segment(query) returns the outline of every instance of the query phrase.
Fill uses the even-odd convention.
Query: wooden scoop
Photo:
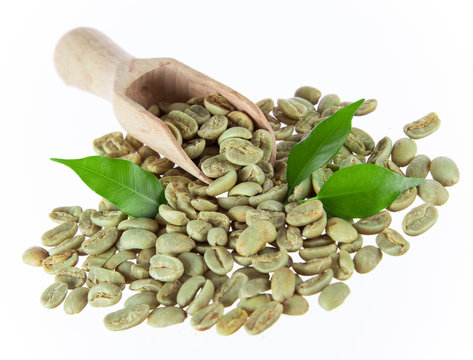
[[[68,84],[98,95],[111,102],[116,116],[120,124],[128,133],[164,156],[199,179],[209,184],[213,181],[205,176],[183,150],[166,124],[159,118],[147,111],[150,106],[161,101],[172,102],[184,102],[193,97],[217,93],[223,95],[237,110],[245,112],[253,119],[257,127],[268,130],[273,138],[273,150],[271,161],[274,162],[276,148],[274,134],[264,115],[257,106],[236,91],[185,65],[171,58],[135,59],[102,33],[90,28],[77,28],[65,34],[59,42],[55,50],[55,66],[62,79]]]

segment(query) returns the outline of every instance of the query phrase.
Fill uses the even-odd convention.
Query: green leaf
[[[402,176],[380,166],[372,164],[358,164],[341,169],[332,174],[321,188],[316,198],[323,202],[324,208],[337,216],[345,218],[364,218],[375,214],[389,206],[401,193],[411,188],[422,184],[425,180],[421,178],[411,178]]]
[[[356,111],[364,101],[364,98],[338,111],[317,125],[304,140],[295,145],[291,150],[288,157],[286,175],[288,186],[288,197],[297,185],[311,175],[314,171],[328,163],[338,152],[343,145],[351,130],[351,121]]]
[[[63,159],[51,158],[51,160],[65,165],[71,168],[83,181],[89,188],[112,203],[129,216],[153,218],[157,213],[160,204],[166,203],[163,188],[156,176],[137,165],[127,160],[119,159],[114,159],[103,156],[91,156],[80,159]]]

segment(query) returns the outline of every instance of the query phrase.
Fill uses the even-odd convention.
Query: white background
[[[3,1],[0,10],[0,117],[2,133],[1,197],[2,261],[0,358],[7,359],[159,358],[226,359],[262,358],[399,359],[473,359],[473,311],[472,171],[471,164],[473,59],[471,9],[467,1],[95,1]],[[433,158],[444,154],[456,160],[461,170],[461,182],[450,190],[450,201],[438,209],[441,217],[429,233],[410,239],[411,248],[405,256],[398,258],[385,256],[374,272],[364,275],[356,274],[347,282],[352,293],[343,306],[328,313],[317,305],[317,296],[309,297],[310,311],[301,317],[283,316],[276,325],[260,336],[251,337],[242,330],[230,337],[219,337],[213,329],[205,333],[195,332],[187,323],[169,329],[155,329],[144,324],[126,332],[114,333],[103,328],[102,319],[111,309],[86,308],[80,315],[67,316],[60,307],[49,311],[39,304],[40,293],[54,280],[40,268],[29,267],[21,262],[21,253],[28,247],[40,244],[40,235],[54,225],[48,218],[49,211],[56,206],[76,204],[86,208],[96,207],[99,199],[66,167],[49,161],[50,157],[77,158],[93,154],[91,140],[119,128],[109,104],[103,100],[63,84],[55,72],[52,57],[55,44],[65,32],[80,25],[94,27],[104,32],[136,57],[173,57],[236,89],[251,99],[290,97],[300,85],[312,85],[326,93],[338,93],[343,100],[375,97],[380,104],[374,114],[354,120],[354,125],[369,131],[377,141],[386,134],[394,140],[403,136],[402,125],[435,110],[443,121],[440,130],[430,137],[418,141],[418,151]],[[393,226],[399,229],[397,216]]]

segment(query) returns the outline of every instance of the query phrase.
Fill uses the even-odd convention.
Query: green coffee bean
[[[337,283],[331,284],[324,288],[321,293],[318,300],[321,307],[326,310],[330,311],[336,308],[342,304],[350,293],[350,289],[345,283],[339,282]]]
[[[149,273],[152,278],[156,280],[165,282],[174,281],[178,279],[183,275],[184,271],[184,267],[181,261],[178,259],[169,255],[157,254],[151,258],[150,262],[150,266]]]
[[[159,237],[156,241],[156,253],[170,255],[183,253],[191,251],[196,245],[194,241],[188,236],[184,234],[178,233],[165,233]]]
[[[303,118],[307,113],[307,107],[299,102],[293,99],[278,99],[277,103],[279,108],[284,114],[292,119],[298,120]]]
[[[197,123],[199,126],[209,119],[210,119],[211,115],[209,111],[204,107],[196,104],[191,106],[183,112],[193,118]]]
[[[212,114],[217,115],[227,115],[229,112],[234,111],[234,107],[230,104],[226,98],[219,94],[212,94],[204,97],[204,105],[207,110]]]
[[[299,254],[302,259],[307,261],[310,260],[317,258],[321,258],[329,256],[334,253],[336,253],[338,249],[337,245],[334,242],[330,243],[331,244],[304,248],[299,250]]]
[[[252,137],[251,142],[254,146],[258,147],[263,150],[263,155],[262,160],[266,161],[270,161],[273,143],[273,141],[271,135],[267,130],[261,129],[259,129],[254,132]]]
[[[229,196],[253,196],[262,192],[263,191],[262,187],[258,183],[252,182],[241,182],[235,186],[228,192]]]
[[[45,290],[40,297],[40,301],[43,306],[49,309],[55,308],[60,305],[65,298],[67,294],[67,287],[65,283],[59,282],[55,282],[47,288]]]
[[[204,259],[206,264],[209,269],[216,273],[220,275],[224,275],[232,270],[234,262],[233,263],[233,258],[228,250],[221,246],[213,246],[206,250],[204,255]]]
[[[105,141],[112,137],[117,138],[123,138],[123,134],[120,132],[113,132],[108,134],[107,134],[93,141],[94,150],[97,154],[101,155],[105,155],[105,151],[103,147]]]
[[[403,192],[387,209],[390,211],[395,212],[403,210],[410,206],[415,200],[417,195],[417,189],[418,188],[414,187]]]
[[[106,307],[111,306],[119,302],[122,296],[122,292],[119,286],[112,283],[104,282],[105,283],[100,283],[90,288],[88,295],[88,301],[91,306],[96,307]]]
[[[332,261],[331,257],[326,257],[322,258],[317,258],[307,261],[303,263],[294,263],[292,266],[294,270],[297,274],[307,276],[319,274],[327,270],[331,267]]]
[[[85,253],[89,255],[93,255],[100,254],[111,248],[115,243],[118,237],[118,231],[113,228],[106,228],[101,230],[86,240],[82,244],[82,248]]]
[[[274,324],[279,318],[283,311],[283,305],[276,301],[272,301],[258,308],[251,314],[247,320],[244,325],[246,330],[249,334],[254,335],[259,334],[266,330]]]
[[[249,314],[253,313],[255,310],[264,305],[268,303],[272,300],[270,295],[268,294],[261,294],[253,296],[253,297],[240,300],[238,304],[237,303],[237,308],[243,309],[243,310]]]
[[[239,298],[242,299],[253,297],[259,294],[269,290],[271,288],[271,284],[267,279],[263,278],[254,278],[256,279],[251,279],[246,282],[242,287],[240,290],[239,294]]]
[[[227,215],[214,211],[201,211],[198,216],[197,219],[206,221],[215,227],[220,227],[226,231],[227,231],[227,233],[230,228],[230,220]]]
[[[295,274],[289,269],[284,267],[276,270],[271,278],[271,286],[272,296],[275,301],[283,302],[294,294],[295,288]]]
[[[173,123],[169,121],[165,121],[165,123],[168,127],[171,132],[180,146],[181,145],[183,144],[183,139],[181,134],[179,130]],[[145,165],[145,162],[142,164]],[[145,168],[146,170],[146,167]]]
[[[192,139],[182,145],[184,152],[188,155],[190,159],[195,159],[202,155],[205,149],[206,143],[207,142],[203,139]]]
[[[147,218],[133,218],[125,220],[124,220],[119,223],[117,229],[119,230],[140,229],[147,230],[153,232],[154,232],[158,231],[159,227],[159,226],[155,220]]]
[[[381,166],[399,175],[404,176],[404,174],[398,165],[397,165],[392,161],[388,159],[382,160],[381,161],[380,159],[375,161],[375,165]]]
[[[377,234],[381,232],[385,229],[391,224],[392,218],[388,211],[385,210],[366,218],[358,220],[353,226],[360,234],[365,234],[369,235],[373,234]]]
[[[159,303],[163,304],[165,306],[172,306],[176,304],[177,302],[177,295],[180,288],[182,284],[179,280],[175,280],[175,281],[166,282],[159,290],[156,296]]]
[[[354,262],[348,252],[342,249],[339,253],[334,253],[331,255],[332,261],[332,268],[335,278],[339,280],[348,280],[352,275],[354,271]]]
[[[228,120],[226,116],[218,115],[214,115],[208,120],[203,123],[197,133],[200,137],[206,140],[215,140],[219,138],[227,128],[228,124]]]
[[[321,92],[317,89],[313,87],[308,86],[304,86],[297,89],[294,95],[301,98],[308,100],[310,103],[316,105],[319,100],[321,96]]]
[[[430,165],[431,161],[429,157],[421,154],[414,157],[409,164],[406,170],[406,176],[409,177],[426,178],[430,170]]]
[[[395,229],[388,228],[376,236],[376,243],[379,249],[388,254],[394,256],[399,256],[405,254],[409,249],[410,245],[408,241],[403,238],[401,234],[399,234]]]
[[[382,252],[378,248],[374,246],[369,245],[360,249],[355,255],[353,261],[357,272],[362,274],[367,273],[371,271],[378,265],[382,258]]]
[[[301,315],[305,314],[308,310],[309,309],[309,305],[307,301],[304,297],[301,296],[296,294],[288,298],[282,303],[283,307],[283,314],[295,316],[296,315]]]
[[[319,100],[318,105],[317,111],[322,115],[323,111],[330,107],[335,106],[340,106],[340,99],[337,95],[333,94],[328,94],[323,97]]]
[[[77,222],[79,221],[79,217],[82,212],[82,208],[78,206],[75,206],[71,207],[59,207],[52,210],[52,211],[49,215],[50,219],[57,223],[72,222]]]
[[[184,112],[177,110],[173,110],[168,113],[168,115],[166,119],[174,125],[178,129],[182,136],[183,140],[189,140],[193,138],[197,134],[198,128],[198,124],[194,118]]]
[[[407,213],[404,218],[402,224],[403,231],[408,235],[413,236],[417,236],[423,233],[432,227],[436,222],[438,218],[438,212],[436,208],[431,204],[423,204],[414,208]]]
[[[112,283],[120,287],[121,290],[124,290],[126,281],[124,276],[117,271],[109,270],[97,267],[89,267],[89,273],[87,281],[91,286],[96,285],[102,283]]]
[[[40,247],[34,246],[33,246],[24,251],[23,256],[22,254],[22,259],[24,263],[32,266],[38,266],[36,267],[42,266],[42,264],[43,260],[47,258],[49,255],[48,251]]]
[[[254,129],[254,125],[252,120],[245,113],[238,111],[232,111],[227,115],[228,121],[229,126],[236,127],[236,126],[241,127],[243,127],[247,129],[252,133]]]
[[[433,159],[430,165],[430,169],[433,179],[437,181],[444,186],[451,186],[455,184],[459,181],[459,171],[457,166],[453,160],[447,157],[442,156],[437,158]]]
[[[252,138],[252,134],[249,130],[244,127],[236,126],[237,127],[232,127],[226,130],[218,139],[218,144],[221,145],[223,141],[224,141],[231,138],[250,139]]]
[[[223,282],[222,284],[216,287],[217,289],[214,294],[213,301],[222,303],[226,307],[230,306],[237,300],[242,287],[249,279],[247,275],[240,271],[239,271],[233,273],[231,277]]]
[[[146,304],[138,304],[136,305],[128,306],[123,309],[113,312],[105,316],[103,321],[106,328],[110,330],[115,331],[125,330],[133,327],[138,325],[143,322],[147,318],[150,311],[150,307]]]
[[[350,243],[339,243],[338,246],[340,250],[344,250],[350,253],[353,253],[357,251],[362,248],[363,244],[363,237],[360,235],[358,235],[357,239]]]
[[[180,308],[172,306],[166,306],[168,307],[154,309],[149,316],[147,322],[151,326],[157,328],[162,328],[174,325],[181,323],[186,319],[187,315],[185,311]]]
[[[207,279],[199,292],[190,303],[187,309],[187,313],[191,315],[195,314],[195,313],[203,308],[208,305],[214,295],[215,287],[211,280]]]
[[[191,276],[199,275],[203,275],[207,270],[207,266],[205,263],[203,256],[193,253],[189,252],[187,253],[183,253],[179,254],[178,259],[183,263],[184,269],[184,274]]]
[[[116,251],[116,249],[113,245],[111,248],[104,252],[99,254],[94,255],[90,255],[87,257],[81,267],[85,270],[89,270],[89,268],[96,267],[102,267],[111,257]]]
[[[274,102],[272,99],[268,98],[264,99],[263,99],[257,102],[256,103],[257,107],[264,113],[269,113],[272,109],[274,106]]]
[[[294,124],[296,125],[289,125],[286,127],[294,126],[295,131],[300,134],[302,134],[306,133],[310,131],[323,120],[318,112],[312,111],[308,111],[308,112],[305,117],[299,120]],[[285,140],[289,140],[290,137],[286,137]]]
[[[198,331],[202,331],[207,330],[217,323],[218,319],[223,316],[224,307],[220,302],[216,302],[206,306],[195,313],[192,317],[190,321],[191,326]]]
[[[141,279],[133,281],[129,286],[129,289],[133,291],[148,292],[153,292],[157,293],[160,289],[162,287],[162,283],[156,280],[148,278],[149,279]]]
[[[393,146],[392,151],[391,157],[393,162],[397,165],[401,167],[408,165],[412,160],[415,156],[417,151],[417,146],[415,142],[409,138],[403,138],[396,141]]]
[[[85,287],[78,287],[73,290],[69,293],[65,299],[64,304],[64,310],[66,314],[71,315],[77,314],[81,312],[86,306],[88,302],[88,297],[89,289]]]
[[[219,318],[216,325],[217,334],[226,336],[234,333],[243,326],[247,319],[248,315],[246,311],[240,308],[236,308]]]
[[[303,227],[302,236],[308,239],[312,239],[317,237],[321,235],[325,229],[327,222],[327,217],[325,211],[324,211],[321,217],[317,220]]]
[[[144,291],[138,293],[131,296],[125,301],[124,306],[125,308],[142,304],[144,304],[148,305],[150,309],[153,309],[159,306],[159,303],[156,297],[157,293],[153,291]]]
[[[253,258],[257,256],[256,255],[246,256],[242,256],[235,252],[232,252],[231,254],[233,258],[236,263],[242,266],[250,266],[252,263]]]
[[[106,262],[103,267],[108,270],[112,270],[116,269],[119,265],[125,261],[129,260],[133,260],[136,258],[136,254],[132,251],[128,250],[123,250],[125,251],[120,251],[111,256]]]
[[[142,164],[141,166],[146,170],[155,174],[159,175],[163,174],[174,167],[174,163],[164,158],[160,158],[156,156],[148,156]],[[174,135],[178,137],[178,142],[182,143],[182,139],[178,130],[171,124],[167,124],[171,131],[175,131]]]
[[[367,99],[369,100],[365,100],[360,106],[355,113],[355,116],[362,116],[368,114],[372,112],[376,109],[377,105],[377,100],[375,99]]]
[[[353,153],[365,156],[370,154],[372,149],[367,149],[363,140],[357,133],[352,131],[348,136],[346,140],[344,145]]]
[[[93,223],[98,226],[105,227],[115,227],[122,221],[127,218],[127,215],[120,211],[99,211],[91,213],[90,218]]]
[[[207,195],[211,196],[215,196],[220,195],[228,191],[233,188],[236,183],[237,179],[237,175],[236,171],[232,170],[223,176],[217,179],[210,184],[206,191]]]
[[[284,212],[268,211],[263,210],[249,209],[246,213],[246,222],[248,225],[252,225],[260,221],[268,221],[274,225],[277,230],[284,226],[285,222],[285,218],[286,216]]]
[[[186,226],[186,230],[190,237],[196,241],[202,242],[207,240],[207,235],[209,230],[212,229],[212,225],[205,221],[201,220],[191,220]]]
[[[345,220],[341,218],[336,217],[332,217],[327,221],[326,230],[327,234],[336,242],[347,243],[354,241],[358,237],[358,233],[354,226]]]
[[[231,138],[223,141],[220,147],[221,152],[230,163],[238,165],[245,166],[258,163],[262,159],[264,154],[263,150],[253,144],[247,140],[236,138]]]
[[[285,249],[272,253],[264,254],[257,256],[252,259],[252,264],[254,268],[260,272],[265,273],[269,273],[277,270],[278,269],[287,265],[289,260],[289,257],[286,250]]]
[[[185,213],[174,209],[168,205],[162,203],[159,207],[159,213],[161,217],[169,223],[174,225],[181,226],[185,225],[188,223],[189,219],[187,218]]]
[[[277,233],[276,242],[279,248],[287,250],[289,252],[293,252],[297,251],[301,248],[303,244],[303,240],[301,232],[299,228],[292,226],[288,226],[287,229],[283,227],[279,229]]]
[[[304,226],[309,224],[319,219],[323,216],[324,211],[322,203],[318,200],[312,200],[297,206],[288,213],[286,219],[287,223],[293,226]]]
[[[246,216],[248,211],[250,210],[254,210],[254,208],[248,205],[238,205],[240,206],[235,206],[230,209],[227,213],[228,216],[231,220],[241,222],[246,222]]]
[[[57,274],[61,270],[66,268],[75,266],[78,261],[78,255],[77,251],[73,250],[65,250],[64,252],[54,255],[48,257],[42,261],[42,266],[45,271],[49,274]]]
[[[311,180],[312,186],[315,192],[318,193],[325,182],[333,173],[332,169],[325,167],[323,167],[313,172],[311,176]]]
[[[62,282],[66,284],[69,289],[74,289],[82,286],[86,281],[87,277],[86,273],[83,269],[79,269],[74,267],[68,267],[58,271],[55,276],[55,282]]]
[[[268,221],[262,220],[251,225],[241,233],[240,237],[236,240],[236,250],[240,255],[245,256],[249,256],[257,253],[260,249],[264,247],[266,243],[271,242],[275,240],[277,235],[276,229],[273,224]]]
[[[224,154],[220,154],[208,158],[201,163],[201,169],[203,173],[207,176],[211,178],[216,178],[220,177],[233,170],[238,170],[241,166],[233,164],[227,160]]]
[[[274,131],[275,136],[276,140],[283,140],[288,138],[293,132],[295,128],[293,125],[289,125],[291,126],[286,126],[277,130]]]
[[[420,119],[411,123],[405,125],[403,129],[406,135],[413,139],[418,139],[423,138],[431,134],[437,130],[440,126],[440,119],[436,113],[433,112],[428,114]]]
[[[224,229],[217,227],[218,228],[213,228],[209,230],[207,238],[209,245],[214,246],[224,246],[226,245],[228,241],[228,237],[227,233]]]
[[[388,137],[384,137],[377,143],[375,148],[373,150],[367,162],[373,164],[378,160],[384,160],[388,159],[391,153],[392,149],[392,140]]]
[[[448,201],[449,195],[448,191],[444,188],[442,184],[434,180],[427,179],[424,183],[418,186],[417,191],[419,196],[424,202],[429,203],[436,206],[439,206],[444,204]]]
[[[66,250],[78,250],[81,246],[85,239],[85,235],[77,235],[73,237],[72,238],[66,239],[59,244],[55,247],[49,250],[49,255],[56,255]]]
[[[207,280],[201,275],[196,275],[198,276],[193,276],[186,280],[182,285],[179,290],[177,294],[176,300],[178,305],[182,308],[190,304],[189,303],[193,300],[197,293],[203,286]]]
[[[136,257],[136,262],[138,265],[145,266],[149,266],[151,257],[155,255],[156,253],[155,249],[154,248],[150,248],[148,249],[143,249],[139,251]]]
[[[149,266],[145,266],[134,264],[132,264],[130,268],[130,272],[131,276],[135,279],[144,279],[149,278]]]
[[[125,283],[130,283],[136,280],[137,280],[133,275],[131,270],[132,270],[133,265],[136,265],[130,261],[126,261],[122,263],[117,267],[116,272],[117,272],[122,275],[125,279]]]
[[[65,222],[46,232],[42,235],[41,239],[44,246],[55,246],[65,240],[74,236],[78,229],[78,225],[73,222]]]
[[[310,239],[304,240],[303,245],[304,248],[309,248],[322,246],[329,245],[333,244],[335,242],[327,235],[325,234],[312,239]]]
[[[330,284],[333,278],[334,274],[332,269],[328,269],[321,274],[304,281],[296,286],[296,292],[299,294],[304,296],[313,295],[321,291]]]
[[[136,264],[138,265],[145,266],[149,266],[149,262],[154,255],[156,255],[156,249],[150,248],[148,249],[143,249],[139,251],[137,256],[136,257]]]

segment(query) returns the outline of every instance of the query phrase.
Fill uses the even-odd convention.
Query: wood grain
[[[57,71],[60,76],[67,84],[95,94],[111,102],[117,119],[126,132],[149,146],[199,179],[209,184],[212,180],[205,176],[192,160],[187,155],[178,143],[165,123],[160,119],[147,111],[150,105],[163,101],[171,102],[184,101],[196,96],[204,96],[214,93],[222,94],[237,110],[247,113],[254,121],[257,127],[268,130],[273,138],[273,150],[271,162],[275,162],[276,150],[274,134],[264,115],[255,104],[234,90],[172,58],[137,59],[127,53],[101,32],[90,28],[77,28],[64,35],[57,45],[54,58]]]

